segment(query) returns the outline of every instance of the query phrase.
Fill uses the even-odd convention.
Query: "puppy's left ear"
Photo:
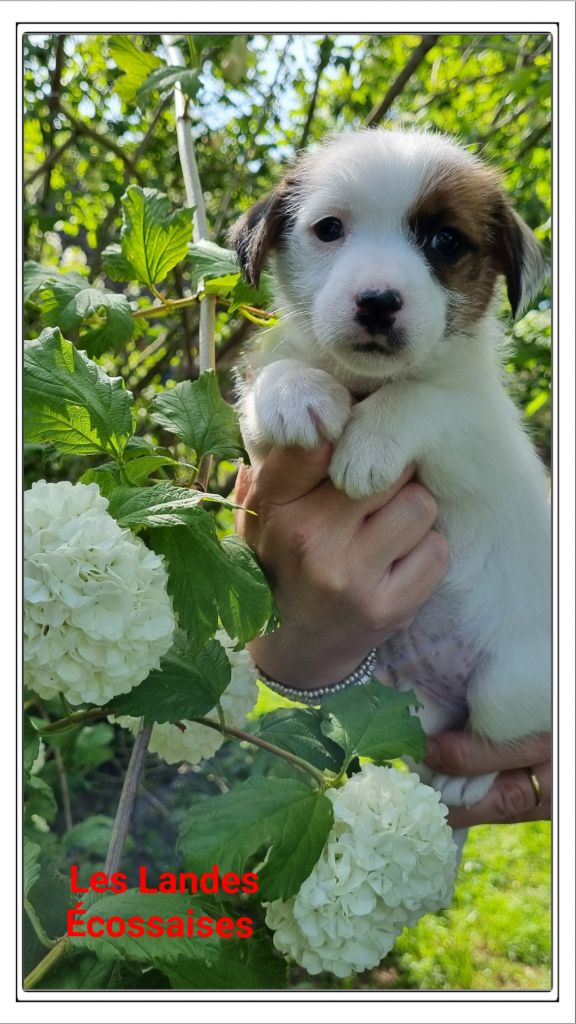
[[[505,276],[507,284],[507,292],[514,317],[523,309],[537,292],[548,274],[548,269],[538,242],[530,228],[516,213],[506,200],[499,211],[498,222],[496,260],[498,270]]]
[[[240,267],[247,281],[254,286],[258,286],[264,262],[269,251],[278,244],[282,234],[291,221],[290,200],[294,193],[294,179],[288,175],[270,194],[258,202],[239,219],[229,232],[228,241],[235,250]]]

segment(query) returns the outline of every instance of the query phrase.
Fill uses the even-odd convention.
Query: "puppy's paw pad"
[[[443,803],[448,806],[459,807],[473,806],[483,800],[497,777],[496,772],[485,775],[466,777],[442,774],[435,774],[430,784],[441,793]]]

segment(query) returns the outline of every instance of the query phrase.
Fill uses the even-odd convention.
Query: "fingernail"
[[[441,756],[440,747],[437,741],[433,738],[427,738],[425,760],[431,767],[438,767],[441,763]]]

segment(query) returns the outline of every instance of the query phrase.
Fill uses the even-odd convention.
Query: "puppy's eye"
[[[319,240],[323,242],[332,242],[337,240],[343,236],[344,232],[343,224],[339,218],[333,217],[327,217],[322,219],[313,225],[314,232]]]
[[[467,247],[467,241],[460,231],[455,228],[449,227],[442,227],[434,233],[429,242],[429,247],[436,256],[444,260],[455,260],[464,252]]]

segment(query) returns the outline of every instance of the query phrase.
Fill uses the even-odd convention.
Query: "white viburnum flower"
[[[326,791],[333,804],[334,823],[322,855],[296,895],[286,900],[275,900],[267,905],[266,923],[274,932],[274,944],[282,953],[287,954],[312,975],[326,970],[340,978],[378,966],[406,925],[413,926],[421,916],[450,904],[457,867],[457,848],[446,820],[447,809],[440,801],[440,793],[421,783],[417,775],[400,772],[394,768],[367,764],[342,787]]]
[[[155,753],[169,764],[184,762],[193,765],[212,757],[222,745],[225,738],[221,733],[199,724],[182,719],[180,724],[184,726],[183,730],[177,725],[170,723],[158,723],[153,726],[149,746],[150,752]],[[225,721],[229,725],[238,728],[245,726],[247,713],[252,710],[258,698],[257,675],[251,656],[247,650],[233,651],[234,643],[223,629],[216,632],[216,639],[224,646],[231,665],[231,680],[220,699]],[[137,734],[139,719],[131,716],[119,716],[109,719]],[[219,722],[216,707],[207,716]]]
[[[41,697],[50,699],[61,692],[73,706],[85,702],[100,705],[119,694],[127,693],[144,680],[171,646],[176,622],[167,588],[167,574],[162,558],[147,548],[130,530],[121,528],[107,512],[108,503],[95,484],[37,482],[24,495],[24,655],[26,684]]]

